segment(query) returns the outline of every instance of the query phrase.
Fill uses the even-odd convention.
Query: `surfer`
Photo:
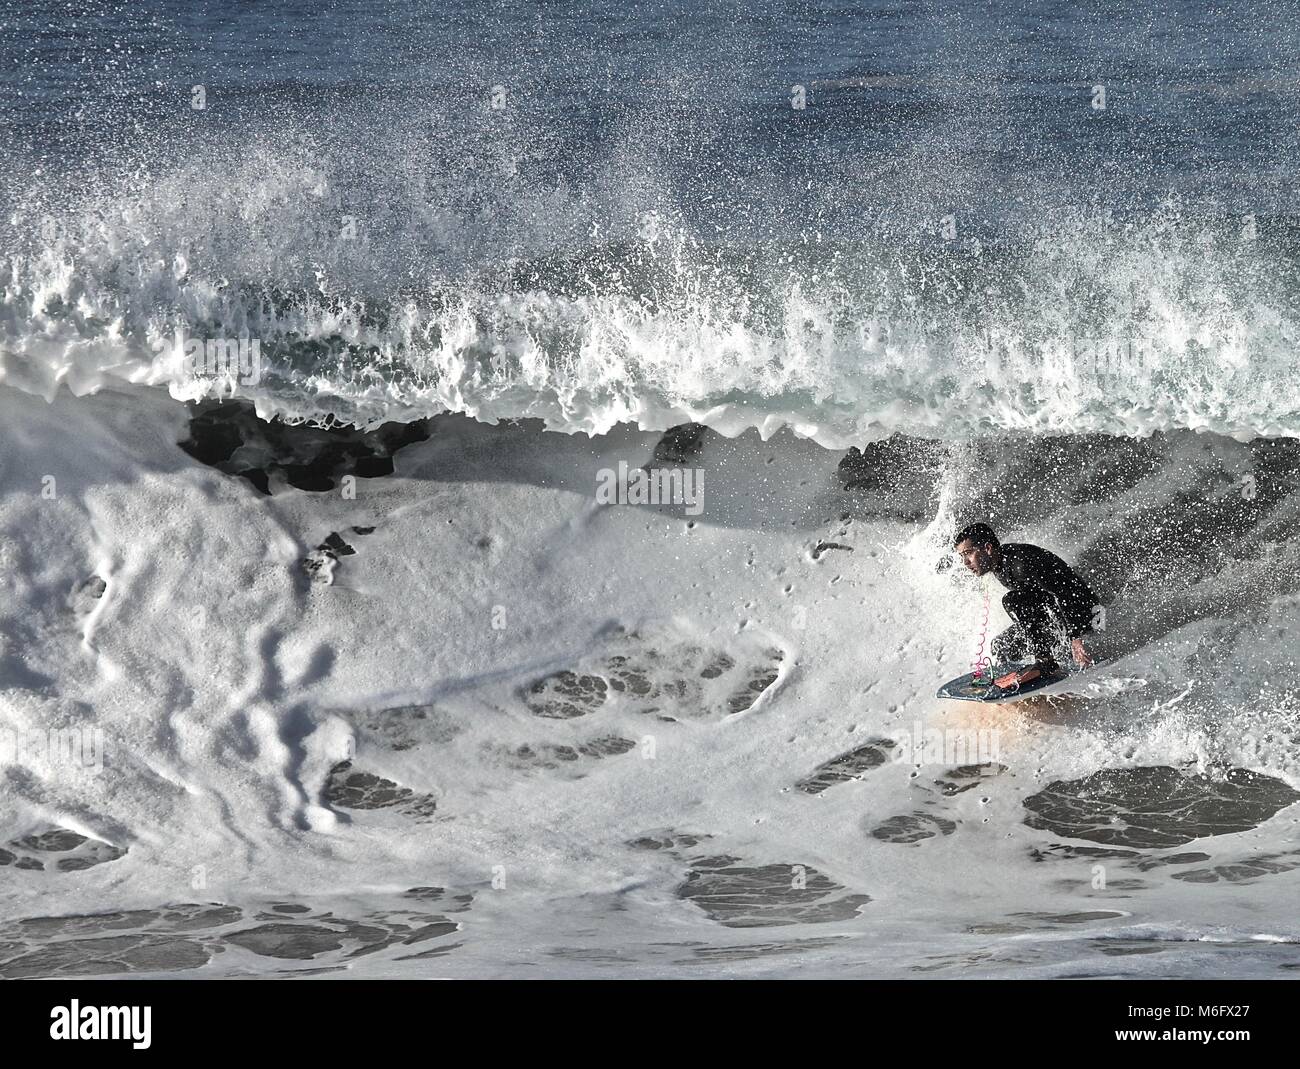
[[[1100,603],[1085,582],[1056,554],[1035,545],[1019,543],[1001,544],[990,525],[976,522],[959,530],[952,545],[968,569],[979,577],[990,573],[1008,590],[1001,602],[1013,625],[994,639],[989,650],[995,664],[1024,658],[1026,651],[1035,664],[1019,674],[1022,683],[1039,674],[1048,675],[1060,670],[1054,653],[1064,637],[1069,639],[1073,661],[1085,668],[1093,663],[1081,637],[1092,630],[1093,617]]]

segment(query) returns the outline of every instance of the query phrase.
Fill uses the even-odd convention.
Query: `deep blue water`
[[[1300,389],[1288,376],[1300,302],[1300,230],[1295,221],[1300,110],[1300,17],[1278,3],[1023,4],[585,3],[9,3],[0,45],[0,125],[9,149],[0,178],[0,252],[32,252],[43,265],[14,284],[7,344],[23,351],[71,306],[88,308],[76,338],[121,319],[121,360],[134,360],[174,329],[261,333],[282,395],[312,389],[326,398],[311,408],[350,418],[366,372],[414,376],[425,391],[479,359],[494,402],[521,388],[520,349],[539,345],[562,394],[576,353],[597,347],[632,385],[633,405],[707,404],[738,390],[776,412],[805,405],[810,382],[832,383],[842,412],[870,413],[860,375],[878,372],[859,340],[872,332],[913,353],[922,335],[1008,334],[1099,339],[1108,346],[1140,334],[1179,360],[1229,334],[1251,337],[1251,357],[1272,375],[1254,394]],[[636,317],[656,317],[648,344],[615,308],[515,309],[504,323],[493,317],[498,293],[632,300]],[[743,383],[688,367],[700,322],[715,339],[739,323]],[[1240,414],[1237,396],[1216,426],[1277,426],[1277,415]],[[819,320],[821,350],[812,367],[790,335]],[[647,347],[672,382],[644,392]],[[1203,390],[1173,407],[1206,409]],[[599,408],[602,382],[579,382]],[[52,308],[41,295],[54,286],[64,303]],[[1217,363],[1192,354],[1197,374]],[[345,331],[334,308],[352,308]]]
[[[1017,202],[1102,200],[1113,208],[1142,207],[1172,190],[1226,210],[1285,211],[1292,207],[1300,108],[1300,21],[1281,4],[1172,2],[1131,8],[1101,3],[813,4],[793,3],[183,3],[41,3],[6,4],[0,50],[0,123],[24,160],[156,166],[169,154],[246,143],[253,136],[314,139],[340,174],[388,166],[399,151],[415,152],[431,171],[450,166],[493,138],[517,139],[532,180],[577,186],[614,153],[636,151],[697,226],[825,223],[851,230],[865,202],[943,200],[943,207],[1010,211]],[[494,85],[506,87],[505,115],[485,107]],[[193,85],[205,86],[206,110],[189,107]],[[793,86],[803,86],[806,107],[791,106]],[[1093,108],[1096,85],[1105,85],[1105,110]]]

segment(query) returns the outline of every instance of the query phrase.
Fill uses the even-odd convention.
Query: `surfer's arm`
[[[1087,585],[1064,560],[1048,551],[1039,550],[1028,571],[1027,579],[1030,584],[1040,587],[1053,597],[1056,613],[1073,643],[1076,660],[1081,646],[1078,639],[1092,630],[1092,621],[1097,605],[1096,597]]]
[[[1091,633],[1096,604],[1095,596],[1082,580],[1061,560],[1053,557],[1044,562],[1044,566],[1030,581],[1050,596],[1053,611],[1071,643],[1071,657],[1079,667],[1090,667],[1094,661],[1083,643],[1083,635]]]

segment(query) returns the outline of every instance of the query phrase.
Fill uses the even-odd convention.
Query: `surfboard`
[[[1057,684],[1061,683],[1072,675],[1085,670],[1073,665],[1061,665],[1056,672],[1032,680],[1017,687],[999,688],[992,681],[1010,673],[1025,670],[1033,661],[1019,661],[994,665],[983,681],[976,683],[976,673],[972,672],[945,683],[937,692],[937,697],[985,703],[1000,703],[1016,701],[1036,693],[1046,693]]]

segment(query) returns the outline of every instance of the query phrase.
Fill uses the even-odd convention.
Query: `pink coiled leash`
[[[985,686],[992,684],[992,661],[984,652],[988,634],[990,615],[990,591],[986,577],[982,582],[983,596],[982,617],[979,624],[978,646],[975,660],[972,663],[973,678],[972,685]]]

